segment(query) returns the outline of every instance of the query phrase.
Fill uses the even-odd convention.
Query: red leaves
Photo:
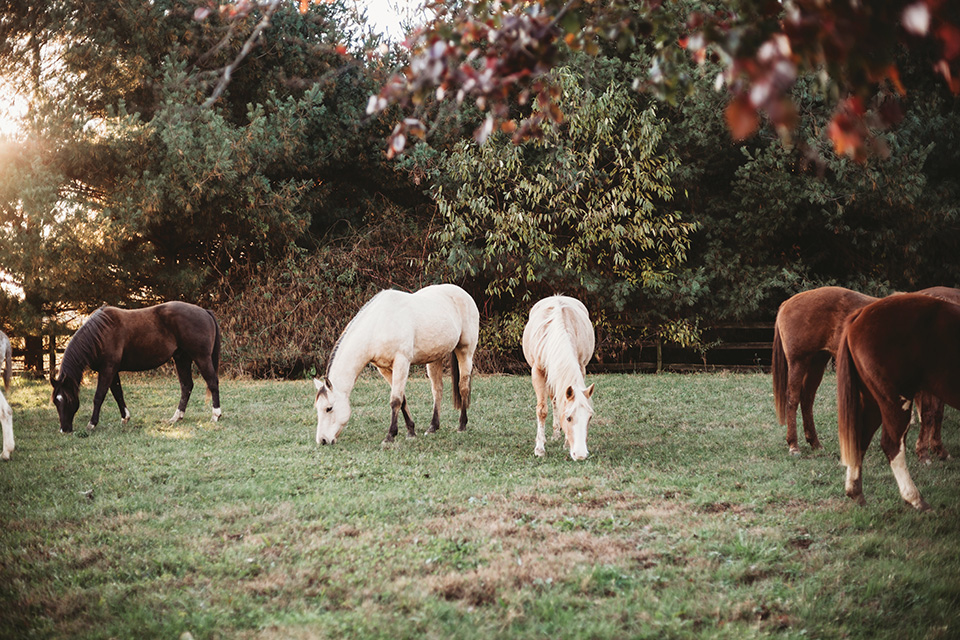
[[[725,119],[732,136],[736,140],[743,140],[751,136],[757,131],[759,124],[759,118],[756,110],[746,95],[742,94],[734,97],[725,109]]]

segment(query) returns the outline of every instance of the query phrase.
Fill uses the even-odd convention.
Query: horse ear
[[[316,390],[318,391],[323,388],[323,382],[317,378],[313,378]]]
[[[587,398],[591,398],[594,391],[594,384],[592,384],[587,388],[585,389],[584,393]]]
[[[333,386],[331,382],[328,377],[325,377],[324,382],[324,383],[327,388],[332,390]]]
[[[573,400],[575,396],[575,392],[572,386],[568,386],[565,393],[567,400]]]

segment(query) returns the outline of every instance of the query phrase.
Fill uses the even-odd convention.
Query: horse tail
[[[5,340],[4,351],[3,379],[5,392],[9,392],[12,375],[12,347],[9,340]]]
[[[861,381],[850,351],[848,340],[848,332],[845,327],[841,337],[836,358],[838,428],[842,464],[849,466],[859,465],[863,458],[862,436],[864,417],[864,409],[861,402]],[[849,328],[849,320],[845,326]]]
[[[219,374],[219,368],[221,345],[221,333],[219,324],[213,312],[207,309],[207,312],[213,321],[215,329],[215,338],[211,358],[214,370]]]
[[[773,385],[775,407],[779,424],[786,425],[786,409],[788,393],[787,389],[789,373],[787,359],[783,347],[779,324],[775,324],[772,354],[772,366],[771,370]]]
[[[452,397],[453,403],[455,409],[462,409],[464,402],[460,388],[460,369],[458,359],[455,352],[451,352],[450,363],[451,361],[451,369],[453,393]]]

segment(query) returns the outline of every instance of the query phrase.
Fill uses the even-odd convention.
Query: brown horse
[[[914,396],[922,392],[935,396],[952,406],[960,408],[960,306],[927,295],[903,294],[888,297],[854,312],[846,322],[837,352],[838,420],[842,463],[847,466],[845,489],[848,496],[863,504],[861,468],[864,454],[874,433],[882,423],[881,447],[886,454],[904,500],[919,510],[929,509],[913,482],[906,465],[905,436],[909,426]]]
[[[815,395],[831,357],[835,356],[845,318],[851,313],[878,299],[841,287],[829,286],[798,293],[781,304],[776,318],[772,359],[772,371],[775,405],[779,423],[787,426],[787,442],[791,454],[799,456],[800,452],[797,442],[797,408],[800,407],[806,439],[813,449],[821,448],[813,420],[813,407]]]
[[[828,362],[836,353],[844,321],[848,315],[879,299],[844,288],[830,286],[799,293],[782,303],[776,319],[772,360],[772,371],[775,405],[779,423],[787,426],[787,441],[791,454],[800,455],[800,450],[797,444],[797,409],[799,404],[806,438],[813,449],[821,448],[813,421],[814,398]],[[916,446],[916,453],[921,460],[929,464],[931,451],[943,459],[950,457],[941,442],[941,428],[943,416],[943,402],[934,396],[925,395],[916,399],[921,419],[921,427]],[[915,292],[960,304],[960,290],[947,287],[934,287]]]
[[[79,387],[84,371],[89,367],[99,373],[92,417],[87,428],[94,428],[98,423],[101,406],[109,388],[117,402],[124,425],[130,418],[130,413],[124,402],[119,375],[119,371],[142,371],[156,368],[173,358],[182,390],[180,402],[171,420],[175,422],[183,417],[193,386],[191,363],[196,363],[212,397],[214,422],[221,416],[218,375],[220,348],[220,330],[213,313],[191,304],[180,302],[169,302],[144,309],[126,310],[105,306],[93,313],[72,338],[63,356],[58,379],[53,382],[53,401],[58,410],[61,432],[68,433],[73,430],[73,419],[79,408]]]

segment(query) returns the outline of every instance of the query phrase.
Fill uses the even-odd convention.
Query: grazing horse
[[[813,407],[815,395],[831,356],[835,356],[845,318],[851,313],[878,299],[841,287],[828,286],[798,293],[781,304],[776,318],[772,359],[772,371],[775,405],[779,423],[787,426],[787,442],[791,454],[800,455],[797,439],[797,409],[799,404],[806,439],[813,450],[821,447],[813,421]]]
[[[79,385],[87,367],[99,373],[92,416],[87,429],[92,429],[98,424],[101,406],[109,388],[120,409],[123,425],[132,417],[124,402],[119,372],[155,369],[173,358],[181,387],[180,402],[170,422],[175,422],[183,417],[193,386],[191,367],[195,362],[212,396],[213,420],[217,421],[222,414],[220,406],[218,372],[221,342],[220,329],[213,313],[194,305],[182,302],[170,302],[143,309],[126,310],[105,306],[93,313],[73,336],[63,356],[58,379],[53,382],[53,401],[58,410],[61,433],[73,432],[73,419],[79,408]]]
[[[905,458],[905,436],[909,427],[914,396],[922,392],[931,394],[960,409],[960,306],[927,295],[903,294],[882,299],[852,314],[845,325],[837,353],[838,415],[841,461],[847,467],[845,489],[848,496],[863,504],[861,468],[864,454],[874,433],[882,422],[881,447],[886,454],[903,499],[919,510],[929,509],[910,477]]]
[[[562,296],[553,296],[541,300],[533,306],[523,333],[522,346],[525,358],[531,369],[532,382],[537,398],[537,433],[534,454],[539,457],[545,456],[545,424],[548,410],[547,403],[552,400],[554,437],[558,439],[561,428],[572,459],[582,460],[588,457],[587,438],[589,423],[594,413],[591,398],[595,385],[584,386],[585,367],[593,355],[595,344],[594,330],[586,308],[578,299]]]
[[[432,387],[434,407],[429,433],[439,429],[439,415],[443,384],[443,361],[449,357],[451,364],[454,407],[461,410],[459,430],[465,430],[470,399],[473,358],[478,343],[479,311],[472,297],[457,285],[441,284],[426,287],[414,293],[391,290],[383,290],[366,303],[346,327],[331,352],[324,381],[314,379],[316,390],[315,404],[318,420],[316,438],[317,444],[335,443],[351,414],[350,395],[360,373],[367,364],[373,363],[390,386],[391,423],[384,442],[392,442],[398,431],[398,413],[402,412],[410,438],[415,436],[414,424],[407,409],[405,389],[411,364],[425,364]]]
[[[0,354],[3,360],[3,383],[5,392],[9,392],[12,375],[12,346],[6,334],[0,331]]]
[[[0,391],[0,430],[2,430],[2,453],[0,453],[0,459],[9,460],[11,454],[15,447],[12,425],[12,410],[5,398],[4,393]],[[12,373],[12,349],[8,337],[0,330],[0,354],[3,358],[3,373],[4,391],[9,392]]]
[[[797,408],[800,407],[805,435],[813,450],[821,448],[814,425],[813,414],[814,398],[830,358],[836,355],[844,320],[851,313],[879,299],[844,288],[830,286],[799,293],[782,303],[776,317],[772,359],[772,374],[775,404],[779,423],[787,426],[787,441],[791,454],[799,456],[800,452],[797,442]],[[942,458],[949,457],[941,442],[940,434],[944,405],[936,396],[925,395],[917,400],[922,424],[916,447],[917,456],[928,464],[930,450]],[[960,290],[944,287],[934,287],[916,292],[960,304]]]

